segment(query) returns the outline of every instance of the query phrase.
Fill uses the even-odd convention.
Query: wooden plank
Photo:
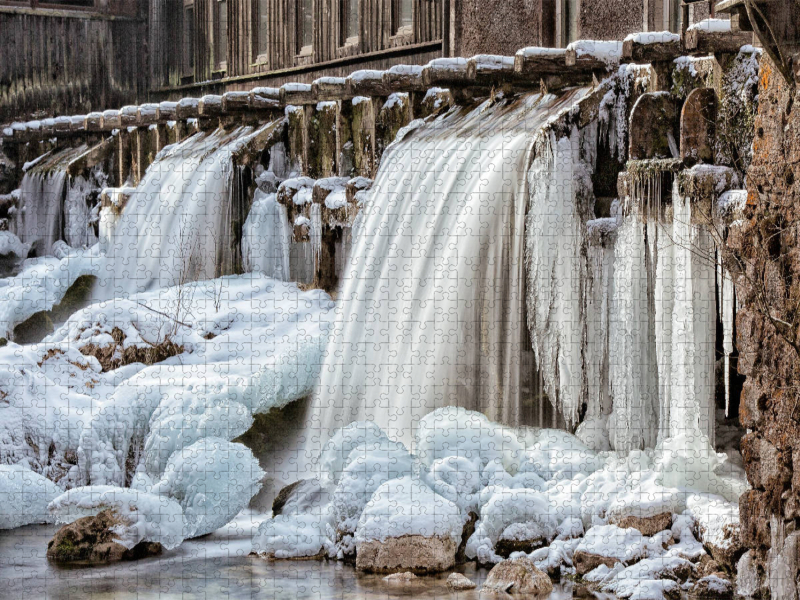
[[[563,73],[566,69],[566,49],[529,47],[519,50],[515,55],[515,72],[520,75],[526,78],[537,78],[547,74],[558,74]]]
[[[753,34],[748,32],[715,32],[702,29],[689,29],[686,34],[685,39],[686,50],[693,55],[702,55],[722,53],[738,53],[742,46],[752,44],[753,40]]]
[[[643,64],[657,62],[670,62],[682,54],[682,49],[680,36],[676,34],[667,34],[663,32],[654,32],[650,33],[641,33],[629,37],[623,42],[622,57],[622,63],[638,63]]]

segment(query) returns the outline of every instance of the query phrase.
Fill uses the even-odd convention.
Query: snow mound
[[[48,504],[63,492],[54,483],[42,476],[20,465],[0,465],[0,529],[12,529],[33,523],[53,522],[53,518],[47,511]]]
[[[376,423],[369,421],[356,421],[336,431],[326,444],[322,451],[318,462],[322,477],[335,485],[339,480],[348,462],[352,450],[358,446],[388,439],[386,435]]]
[[[200,440],[172,455],[168,462],[163,476],[153,489],[156,494],[169,496],[179,502],[184,513],[185,525],[184,538],[192,538],[210,533],[230,522],[249,502],[260,489],[265,474],[248,448],[241,444],[229,442],[223,439],[208,437]]]
[[[450,538],[457,546],[460,542],[465,521],[458,507],[453,503],[437,494],[417,479],[407,476],[383,483],[375,492],[361,515],[355,535],[356,542],[383,541],[387,539],[408,535],[415,535],[429,537]]]
[[[529,489],[487,488],[482,495],[486,500],[482,505],[480,511],[480,519],[473,534],[467,542],[466,553],[469,558],[477,558],[482,563],[499,562],[498,558],[494,553],[494,547],[501,538],[514,539],[524,539],[529,541],[540,540],[546,544],[554,538],[559,521],[554,510],[545,494]],[[519,526],[509,530],[515,523]]]
[[[173,499],[127,488],[121,488],[110,486],[86,486],[70,490],[54,499],[47,508],[59,523],[69,523],[86,516],[93,516],[107,509],[113,510],[121,521],[120,525],[115,528],[116,541],[128,549],[143,541],[160,543],[167,549],[175,548],[183,541],[184,521],[180,505]]]
[[[5,302],[0,303],[0,337],[11,338],[14,327],[38,312],[50,310],[61,301],[72,284],[80,277],[86,275],[98,275],[106,265],[106,258],[96,252],[97,246],[89,250],[72,250],[62,243],[64,250],[59,257],[54,256],[30,259],[23,262],[22,269],[16,276],[0,280],[0,292]]]
[[[377,489],[387,481],[412,475],[416,469],[414,459],[400,442],[396,442],[384,437],[383,439],[359,445],[351,451],[348,461],[332,497],[332,503],[335,524],[340,537],[354,532],[364,509]]]
[[[632,528],[620,528],[613,525],[594,526],[587,531],[585,536],[577,547],[575,552],[579,551],[614,559],[624,563],[629,563],[645,557],[648,552],[648,539],[637,530]]]
[[[315,515],[279,515],[269,520],[265,521],[259,526],[258,533],[254,540],[253,551],[266,556],[279,559],[304,558],[315,556],[328,551],[332,544],[326,533],[326,526],[329,521],[325,516]]]
[[[524,445],[517,432],[510,428],[492,422],[481,413],[451,406],[438,409],[428,414],[421,419],[417,430],[415,448],[420,460],[429,467],[438,459],[454,456],[465,458],[474,462],[482,468],[495,458],[499,458],[505,468],[513,474],[517,471],[521,452]]]

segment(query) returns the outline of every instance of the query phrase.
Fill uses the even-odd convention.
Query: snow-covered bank
[[[276,281],[260,274],[248,274],[188,284],[95,304],[79,311],[42,343],[26,346],[9,343],[0,349],[0,463],[23,465],[55,482],[61,490],[80,485],[131,486],[177,499],[187,519],[186,536],[201,535],[222,526],[240,510],[258,490],[263,473],[245,446],[228,442],[250,429],[254,414],[278,408],[310,393],[316,381],[332,317],[333,302],[320,290],[301,292],[295,284]],[[204,463],[216,465],[213,482],[193,461],[197,455],[208,456]],[[47,288],[48,270],[37,281]]]

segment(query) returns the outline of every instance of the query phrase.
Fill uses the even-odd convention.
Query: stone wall
[[[543,45],[541,36],[543,0],[459,0],[456,6],[459,12],[456,30],[460,32],[459,41],[453,49],[453,54],[457,56],[471,56],[479,54],[491,54],[512,55],[521,47]]]
[[[767,57],[762,60],[759,85],[760,100],[755,125],[754,153],[747,180],[748,203],[741,228],[733,231],[728,240],[729,247],[744,270],[737,279],[737,293],[740,306],[736,322],[740,373],[746,376],[740,409],[741,424],[749,430],[741,443],[748,479],[753,488],[742,496],[740,502],[742,543],[751,549],[762,581],[767,577],[767,565],[772,564],[769,586],[773,598],[796,598],[797,555],[796,550],[797,525],[800,521],[800,362],[798,325],[800,321],[800,112],[797,90],[790,90]]]
[[[621,40],[631,33],[641,31],[643,27],[643,14],[644,2],[640,0],[608,0],[604,2],[581,2],[579,29],[581,39],[616,40]]]

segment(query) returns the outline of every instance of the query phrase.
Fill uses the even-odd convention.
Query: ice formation
[[[184,521],[180,505],[173,499],[133,489],[108,486],[86,486],[72,489],[55,498],[47,508],[56,518],[59,523],[69,523],[84,516],[93,516],[104,510],[112,510],[121,522],[114,529],[115,541],[130,549],[140,542],[145,541],[161,543],[168,550],[176,547],[184,540]]]
[[[112,354],[143,339],[147,345],[171,343],[182,351],[140,371],[116,388],[101,412],[97,410],[82,430],[78,460],[84,483],[125,485],[133,474],[126,464],[140,465],[151,479],[161,477],[170,455],[204,437],[234,438],[249,429],[253,414],[280,407],[311,392],[318,373],[333,313],[333,304],[322,290],[301,292],[294,283],[278,282],[257,273],[192,283],[133,296],[128,302],[109,301],[78,312],[48,340],[63,343],[102,343]],[[113,339],[113,328],[127,332],[119,349]]]
[[[161,480],[150,490],[160,495],[176,499],[182,507],[185,521],[184,537],[189,538],[201,536],[214,531],[231,521],[247,504],[260,488],[264,473],[248,448],[240,444],[213,437],[204,437],[191,445],[175,452],[170,457]]]
[[[52,522],[53,518],[47,511],[48,504],[63,492],[58,486],[43,476],[20,464],[11,465],[5,464],[0,464],[0,529],[12,529],[33,523],[39,523]]]
[[[286,281],[290,279],[289,259],[291,232],[289,226],[286,208],[277,202],[275,193],[265,194],[258,189],[243,229],[242,250],[244,269],[249,272],[260,272],[276,279]]]

